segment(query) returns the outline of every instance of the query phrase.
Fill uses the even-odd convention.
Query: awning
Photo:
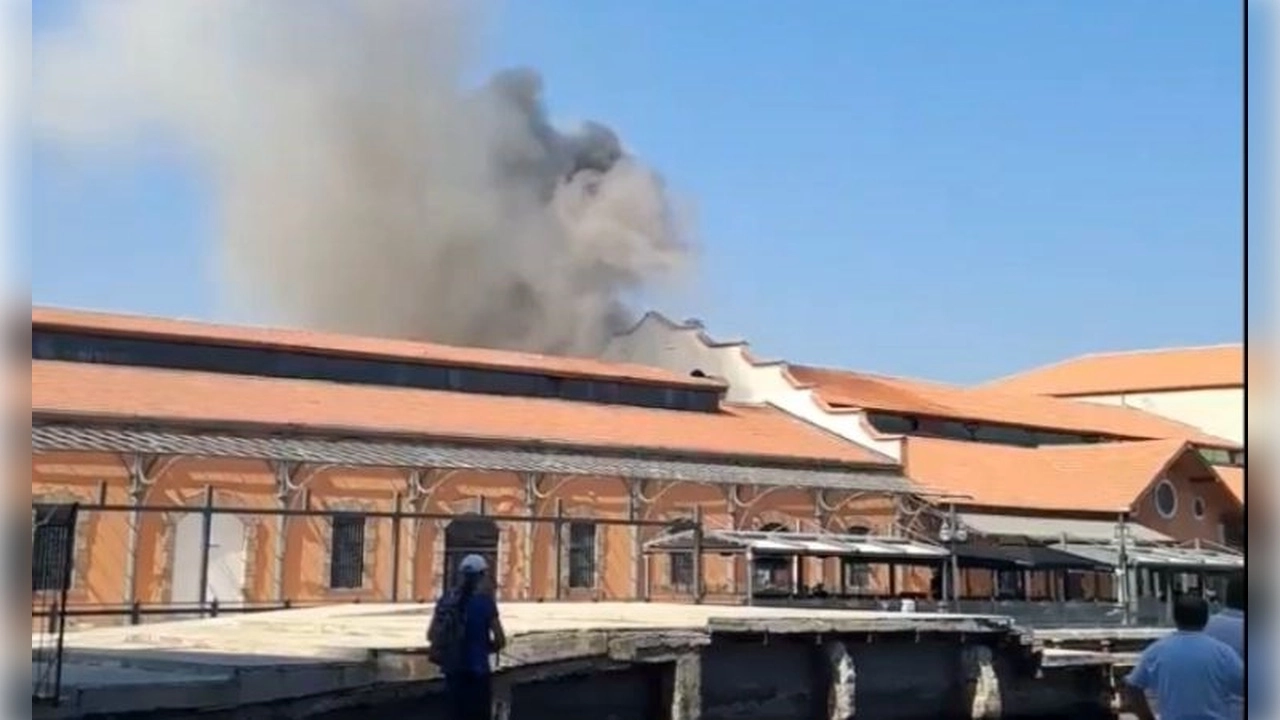
[[[478,469],[551,474],[608,476],[704,483],[805,486],[873,492],[910,493],[917,490],[897,471],[870,471],[806,466],[752,465],[664,456],[660,453],[571,452],[562,449],[451,444],[426,440],[419,442],[277,435],[271,436],[128,428],[63,423],[35,425],[32,429],[33,452],[76,451],[199,457],[226,457],[353,467],[391,467],[421,469]]]
[[[963,568],[982,568],[996,570],[1065,570],[1110,571],[1110,566],[1089,558],[1038,545],[987,545],[965,544],[953,547],[958,565]]]
[[[1126,548],[1127,563],[1130,567],[1177,570],[1189,572],[1224,572],[1243,568],[1246,564],[1244,555],[1221,549],[1191,547],[1172,545],[1144,545],[1131,545]],[[1099,563],[1115,568],[1120,567],[1120,550],[1118,545],[1093,545],[1078,543],[1070,543],[1052,546],[1057,550],[1095,560]]]
[[[1064,537],[1069,541],[1101,542],[1108,543],[1117,539],[1118,522],[1106,520],[1091,520],[1048,518],[1039,516],[974,513],[960,513],[959,520],[969,529],[982,535],[1001,537],[1016,537],[1048,541],[1061,541]],[[1171,538],[1149,528],[1133,523],[1127,523],[1126,532],[1132,540],[1150,542],[1173,542]]]
[[[870,562],[936,563],[950,556],[947,550],[941,547],[901,538],[863,535],[744,531],[713,531],[704,532],[702,543],[703,551],[715,553],[744,553],[749,550],[757,556],[777,555],[823,557],[858,557]],[[693,549],[693,531],[680,531],[663,535],[645,543],[645,553],[689,552]]]

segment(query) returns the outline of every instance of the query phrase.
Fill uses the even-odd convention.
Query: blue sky
[[[1242,11],[1238,3],[1197,0],[982,0],[895,0],[781,3],[698,0],[508,0],[492,31],[491,65],[532,64],[544,72],[553,116],[609,122],[697,208],[700,255],[695,284],[663,310],[677,316],[699,316],[714,336],[747,338],[759,355],[954,381],[976,381],[1088,351],[1240,341],[1242,337]],[[36,147],[33,152],[26,246],[34,302],[208,318],[218,317],[206,255],[213,242],[209,189],[179,168],[160,165],[93,167]],[[59,20],[66,0],[35,3],[35,32]]]

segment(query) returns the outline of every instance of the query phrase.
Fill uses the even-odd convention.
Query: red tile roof
[[[1135,439],[1179,439],[1215,447],[1236,448],[1238,443],[1205,433],[1197,428],[1135,409],[979,388],[965,388],[938,383],[824,368],[790,365],[789,372],[796,381],[811,386],[827,405],[957,420],[968,420],[1087,435],[1102,435]]]
[[[32,361],[32,414],[40,417],[165,422],[215,427],[250,426],[353,435],[413,436],[442,440],[639,450],[894,468],[895,462],[771,407],[726,404],[719,413],[661,410],[550,399],[514,397],[291,380],[50,361]]]
[[[1214,470],[1231,491],[1232,495],[1242,502],[1245,502],[1245,489],[1246,475],[1245,468],[1224,466],[1214,466]]]
[[[1245,354],[1243,344],[1096,354],[1086,355],[1015,374],[989,383],[986,387],[1019,393],[1060,396],[1110,395],[1137,392],[1168,391],[1213,388],[1243,387],[1245,383]]]
[[[32,308],[32,327],[132,337],[212,342],[217,344],[319,352],[335,355],[427,362],[455,367],[470,367],[503,370],[531,370],[553,376],[619,380],[666,386],[715,389],[723,389],[724,383],[708,378],[699,378],[641,365],[507,351],[460,347],[412,341],[372,338],[299,330],[236,326],[182,320],[53,308]]]
[[[1146,441],[1028,448],[914,437],[907,439],[903,457],[908,477],[918,483],[943,492],[970,496],[962,503],[982,506],[1042,510],[1116,512],[1127,510],[1166,467],[1184,452],[1195,451],[1179,440]]]

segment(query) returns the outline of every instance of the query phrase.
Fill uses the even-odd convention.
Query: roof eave
[[[268,436],[292,435],[310,437],[365,439],[387,441],[426,440],[454,445],[495,448],[506,447],[563,452],[587,452],[624,457],[657,457],[676,460],[707,461],[720,464],[804,470],[875,472],[906,477],[895,463],[841,461],[837,459],[705,452],[663,447],[629,447],[550,441],[522,438],[494,438],[441,434],[424,435],[401,432],[374,431],[357,427],[293,424],[273,424],[214,420],[208,421],[139,416],[128,416],[106,413],[87,413],[32,409],[32,424],[56,424],[178,429],[205,432],[245,432]]]

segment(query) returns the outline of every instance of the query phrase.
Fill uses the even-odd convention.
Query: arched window
[[[757,594],[774,595],[782,594],[791,595],[795,589],[794,565],[792,557],[783,555],[770,555],[762,556],[756,555],[753,560],[752,568],[754,588]],[[766,523],[759,528],[759,532],[770,533],[788,532],[787,528],[779,523]]]
[[[866,592],[872,590],[873,580],[873,571],[871,566],[856,557],[843,557],[841,561],[841,568],[843,585],[845,589],[854,593]],[[846,534],[857,536],[867,536],[873,534],[872,529],[864,525],[852,525],[846,529]]]
[[[445,588],[451,588],[457,581],[457,567],[463,558],[471,554],[476,554],[485,558],[489,565],[491,577],[496,584],[499,579],[497,569],[499,538],[499,528],[493,520],[477,514],[466,514],[455,518],[445,527]]]

